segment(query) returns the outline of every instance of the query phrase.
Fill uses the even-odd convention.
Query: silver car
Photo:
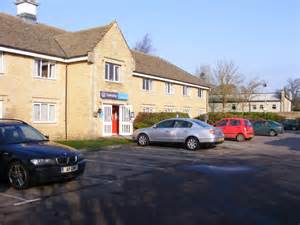
[[[224,135],[221,130],[199,120],[193,119],[177,118],[162,121],[149,128],[145,128],[136,130],[133,135],[133,140],[135,140],[139,145],[144,146],[148,145],[153,142],[183,143],[184,143],[188,150],[194,150],[198,149],[202,145],[215,145],[224,142]]]

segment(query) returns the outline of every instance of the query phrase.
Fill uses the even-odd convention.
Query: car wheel
[[[186,141],[185,145],[187,150],[194,151],[198,149],[199,147],[199,140],[197,138],[193,137],[189,137]]]
[[[19,189],[24,189],[28,188],[30,183],[30,179],[29,174],[27,169],[22,163],[18,162],[14,162],[10,164],[8,170],[8,178],[9,182],[14,188]]]
[[[268,135],[273,137],[277,135],[277,133],[273,130],[272,130],[268,133],[270,134]]]
[[[142,146],[146,146],[149,145],[150,141],[149,143],[149,139],[147,135],[145,134],[140,134],[137,139],[137,141],[138,145]]]
[[[236,138],[236,139],[238,142],[242,142],[245,141],[245,138],[243,134],[238,134]]]

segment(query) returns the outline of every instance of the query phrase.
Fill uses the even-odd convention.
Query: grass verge
[[[77,140],[61,141],[57,141],[57,143],[58,143],[72,147],[79,150],[81,149],[85,149],[90,151],[97,150],[102,147],[117,145],[127,144],[134,143],[132,142],[134,141],[123,138],[99,138],[101,139],[91,140]]]

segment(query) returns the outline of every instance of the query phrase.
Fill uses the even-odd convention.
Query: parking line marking
[[[36,198],[38,199],[27,200],[20,202],[12,204],[15,206],[20,206],[33,203],[36,202],[41,201],[41,199],[40,198]]]
[[[108,162],[100,160],[96,160],[86,159],[87,162],[96,163],[100,163],[114,165],[121,166],[134,167],[146,169],[145,168],[151,169],[164,170],[165,170],[165,168],[159,167],[150,166],[144,165],[131,164],[127,163],[109,162]]]
[[[21,197],[11,195],[7,194],[0,193],[0,196],[3,196],[4,197],[16,199],[17,200],[26,201],[28,200]]]

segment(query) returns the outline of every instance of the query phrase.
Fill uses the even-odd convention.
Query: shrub
[[[238,112],[231,112],[221,113],[223,112],[218,113],[214,113],[210,112],[212,113],[208,113],[209,118],[208,123],[212,124],[224,118],[243,118],[251,120],[272,120],[280,122],[281,121],[285,119],[284,117],[277,114],[278,113],[274,113],[266,112],[268,113],[258,112],[244,112],[246,113]],[[201,115],[197,117],[195,118],[204,121],[204,115]]]
[[[134,121],[134,128],[137,129],[143,128],[150,127],[159,122],[163,120],[172,118],[176,118],[177,116],[181,118],[189,118],[189,115],[186,113],[182,113],[178,112],[172,113],[161,112],[157,113],[142,113],[142,112],[138,114]]]

